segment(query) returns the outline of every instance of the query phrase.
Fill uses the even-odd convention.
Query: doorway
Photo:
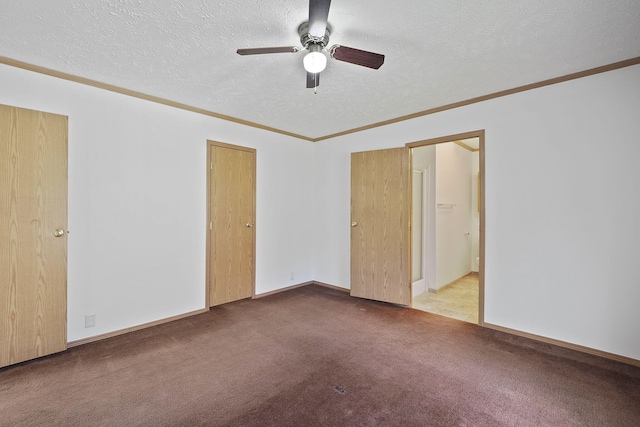
[[[407,144],[411,148],[412,178],[412,253],[411,257],[412,299],[412,308],[421,310],[477,324],[483,324],[484,286],[483,250],[484,242],[483,178],[484,174],[484,131],[478,131]]]
[[[216,142],[208,141],[208,214],[207,255],[207,303],[209,307],[255,296],[255,209],[256,187],[256,149]]]

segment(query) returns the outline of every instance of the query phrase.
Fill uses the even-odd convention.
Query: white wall
[[[640,199],[639,184],[640,132],[640,65],[605,73],[512,95],[321,142],[315,145],[317,198],[316,203],[318,216],[315,238],[315,279],[349,288],[349,156],[351,152],[401,146],[405,143],[481,129],[486,129],[485,167],[486,171],[485,322],[633,358],[640,359],[640,312],[640,286],[637,269],[640,264]]]
[[[472,191],[471,184],[472,152],[454,143],[436,144],[436,177],[435,181],[436,195],[436,207],[435,211],[436,223],[436,267],[436,280],[432,288],[438,290],[445,286],[466,275],[471,271],[471,226],[471,213]]]
[[[311,252],[312,240],[309,213],[313,195],[309,190],[313,184],[309,164],[313,147],[311,143],[231,123],[83,85],[0,65],[0,103],[55,113],[69,116],[68,340],[73,341],[205,308],[206,186],[206,139],[257,148],[257,255],[256,293],[262,293],[313,279]],[[96,314],[96,327],[84,329],[85,314]]]

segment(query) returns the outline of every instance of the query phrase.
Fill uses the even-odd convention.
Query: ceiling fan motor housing
[[[329,37],[331,33],[331,27],[327,24],[324,36],[322,37],[316,37],[309,34],[309,22],[304,22],[299,26],[298,31],[300,37],[300,41],[302,45],[305,49],[309,49],[309,46],[314,45],[319,45],[323,49],[328,45],[329,41]]]

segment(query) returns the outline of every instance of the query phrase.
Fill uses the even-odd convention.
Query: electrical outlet
[[[94,327],[96,324],[96,316],[95,314],[91,314],[89,315],[85,315],[85,328],[87,328]]]

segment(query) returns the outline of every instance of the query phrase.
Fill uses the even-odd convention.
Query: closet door
[[[58,115],[0,105],[0,366],[6,366],[66,349],[67,225],[67,117]]]
[[[208,278],[209,302],[210,307],[254,296],[255,270],[255,234],[256,150],[248,148],[209,141],[210,168],[209,191],[209,207],[210,223],[208,264],[209,268]]]

